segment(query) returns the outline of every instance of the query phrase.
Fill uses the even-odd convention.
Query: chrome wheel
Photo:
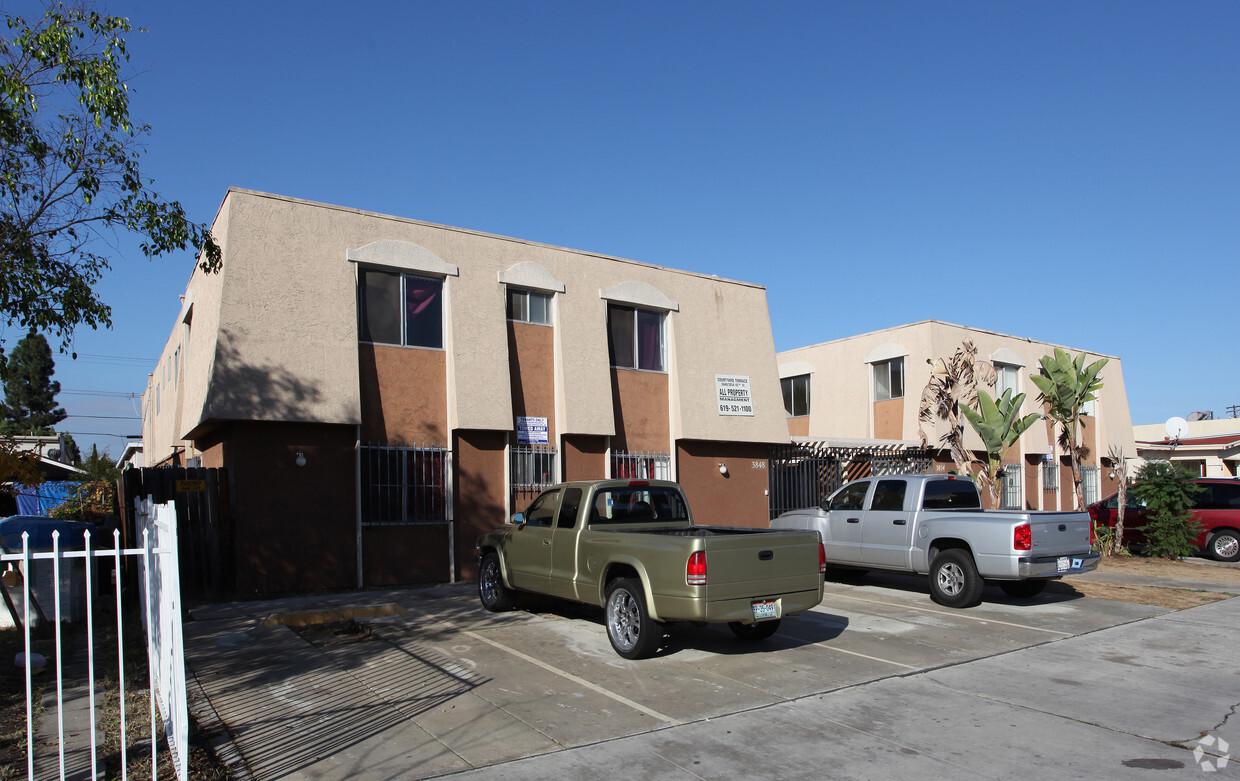
[[[949,563],[940,567],[937,575],[939,587],[944,593],[950,596],[955,596],[960,594],[964,590],[965,584],[965,576],[960,566],[954,563]]]
[[[663,637],[661,625],[650,618],[644,599],[644,591],[640,581],[632,578],[616,578],[608,584],[605,607],[605,621],[609,640],[617,654],[626,659],[640,659],[654,654],[658,649]]]
[[[504,584],[500,563],[495,553],[488,553],[483,559],[480,565],[479,578],[479,597],[482,604],[485,609],[492,612],[506,611],[512,608],[515,602],[515,593]]]
[[[608,602],[607,611],[608,632],[617,651],[630,652],[637,646],[640,636],[641,613],[635,597],[624,588],[614,591]]]

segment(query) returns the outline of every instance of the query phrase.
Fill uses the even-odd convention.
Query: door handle
[[[848,518],[846,522],[851,524],[855,524],[860,523],[860,519],[858,518]]]
[[[903,519],[895,519],[897,520],[893,520],[893,524],[896,525],[901,526],[906,525],[907,521]]]

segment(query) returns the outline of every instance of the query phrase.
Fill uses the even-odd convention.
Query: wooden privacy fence
[[[235,556],[235,530],[231,475],[226,468],[153,467],[127,470],[122,475],[123,496],[122,507],[131,509],[135,498],[150,496],[157,504],[174,503],[176,510],[181,592],[185,600],[220,599],[236,592]],[[133,518],[126,518],[124,525],[127,535],[134,532]]]

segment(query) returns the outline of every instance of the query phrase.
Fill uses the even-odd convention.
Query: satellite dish
[[[1174,442],[1176,442],[1189,435],[1189,426],[1187,421],[1183,417],[1170,417],[1165,424],[1165,431],[1168,438]]]

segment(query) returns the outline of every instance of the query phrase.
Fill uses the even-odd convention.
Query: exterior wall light
[[[296,451],[295,462],[298,467],[305,467],[307,463],[306,457],[303,451],[299,450]]]
[[[725,463],[720,462],[718,466],[720,474],[724,476],[728,476],[728,469]]]

